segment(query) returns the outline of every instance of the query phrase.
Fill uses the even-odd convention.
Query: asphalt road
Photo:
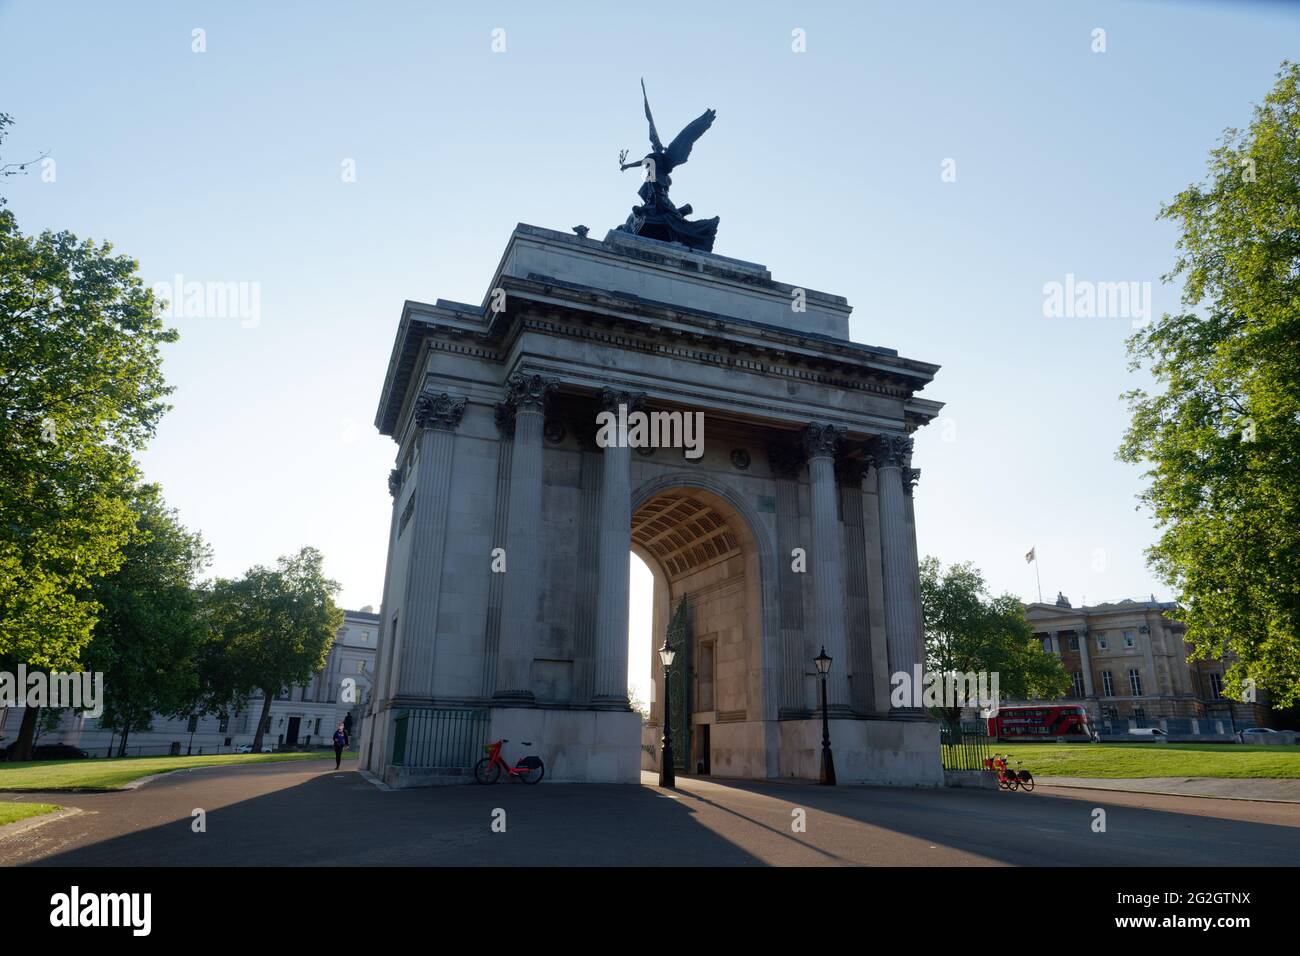
[[[0,794],[0,799],[55,803],[82,811],[0,839],[0,861],[8,865],[100,866],[105,865],[620,865],[971,865],[1154,866],[1293,865],[1300,856],[1300,812],[1295,805],[1052,788],[1026,793],[956,789],[920,790],[735,782],[683,777],[673,793],[651,786],[518,784],[380,791],[356,772],[311,762],[174,772],[129,792],[86,794]],[[1106,832],[1093,832],[1094,808],[1105,809]],[[205,810],[206,832],[193,832],[194,809]],[[504,810],[505,833],[492,831],[497,809]],[[796,810],[802,810],[806,829],[795,833]]]

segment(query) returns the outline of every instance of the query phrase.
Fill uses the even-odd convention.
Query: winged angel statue
[[[686,162],[694,144],[713,123],[717,111],[709,109],[685,127],[665,149],[658,135],[642,79],[641,84],[652,149],[642,160],[626,163],[628,150],[621,151],[619,158],[621,170],[645,168],[645,180],[637,191],[644,205],[634,206],[631,214],[619,230],[663,241],[677,242],[694,249],[712,251],[720,218],[692,221],[685,218],[693,212],[691,205],[675,206],[669,197],[672,170]]]

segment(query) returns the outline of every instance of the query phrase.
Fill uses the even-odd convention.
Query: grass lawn
[[[0,826],[16,822],[28,818],[53,812],[61,808],[55,805],[28,803],[11,803],[0,801]]]
[[[333,758],[331,750],[305,753],[241,754],[199,756],[102,758],[94,758],[0,763],[0,791],[36,791],[82,789],[120,789],[123,785],[142,777],[171,771],[206,767]],[[356,758],[356,752],[346,751],[343,759]]]
[[[1245,778],[1300,778],[1300,745],[1253,746],[1228,744],[1039,744],[993,743],[990,751],[1011,755],[1013,768],[1018,760],[1036,776],[1061,776],[1107,778],[1177,777]]]

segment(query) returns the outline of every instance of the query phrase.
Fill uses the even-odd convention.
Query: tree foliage
[[[105,673],[103,727],[120,732],[122,753],[131,732],[148,730],[153,713],[178,716],[190,712],[198,695],[197,658],[204,632],[198,579],[211,556],[200,535],[182,527],[175,512],[168,509],[156,484],[139,486],[130,504],[136,521],[123,551],[123,562],[117,571],[96,581],[92,592],[101,609],[86,656],[88,668]]]
[[[289,687],[308,683],[325,663],[345,613],[333,603],[340,585],[324,576],[321,552],[308,546],[294,555],[280,558],[275,568],[256,566],[239,579],[218,579],[212,587],[207,607],[213,636],[201,653],[200,662],[205,698],[203,708],[209,711],[230,708],[255,691],[263,692],[263,706],[254,741],[254,753],[261,749],[265,719],[275,696]]]
[[[118,569],[134,520],[128,501],[137,476],[131,453],[142,447],[166,408],[159,345],[177,338],[154,314],[152,295],[136,275],[136,261],[112,254],[111,245],[79,240],[66,230],[25,237],[0,199],[0,455],[0,658],[46,668],[72,668],[90,637],[98,611],[91,587],[95,579]],[[0,143],[10,119],[0,114]]]
[[[990,596],[981,572],[968,562],[944,568],[935,557],[926,557],[920,564],[921,599],[924,618],[928,672],[940,674],[997,673],[1000,695],[1009,699],[1056,698],[1067,692],[1071,684],[1059,658],[1044,652],[1025,616],[1022,603],[1013,595]],[[959,708],[949,707],[943,709],[946,720],[955,725],[959,720]]]
[[[1206,180],[1183,189],[1160,215],[1179,226],[1177,261],[1165,281],[1182,280],[1182,309],[1137,332],[1129,341],[1131,370],[1147,367],[1161,390],[1152,394],[1139,387],[1126,394],[1132,419],[1117,457],[1146,467],[1147,488],[1140,497],[1155,517],[1160,536],[1147,555],[1154,570],[1177,591],[1194,657],[1223,658],[1228,665],[1225,694],[1241,699],[1247,678],[1282,707],[1300,700],[1300,102],[1300,66],[1284,62],[1276,83],[1244,132],[1230,128],[1210,155]]]

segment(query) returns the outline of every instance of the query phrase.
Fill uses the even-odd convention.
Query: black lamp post
[[[828,720],[826,678],[833,659],[827,655],[823,646],[819,655],[814,659],[821,681],[821,698],[823,731],[820,776],[820,785],[836,785],[836,779],[830,742]]]
[[[661,787],[670,788],[675,787],[675,771],[670,740],[671,708],[669,685],[669,671],[676,653],[666,641],[658,651],[663,665],[664,681],[663,710],[663,727],[661,761],[659,783]]]

